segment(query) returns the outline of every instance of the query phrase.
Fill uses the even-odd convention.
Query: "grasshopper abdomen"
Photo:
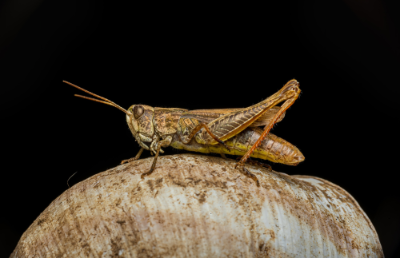
[[[184,149],[190,151],[205,153],[221,153],[242,156],[248,151],[259,138],[263,130],[257,127],[252,127],[246,129],[237,135],[225,141],[226,145],[232,149],[228,150],[223,146],[219,145],[201,144],[197,143],[194,139],[190,142],[186,144],[179,140],[174,140],[171,144],[171,146],[177,149]],[[298,148],[285,140],[271,133],[268,134],[268,135],[255,150],[250,157],[258,158],[287,165],[296,165],[304,160],[304,157]]]
[[[296,165],[305,160],[304,156],[297,147],[285,140],[271,133],[269,133],[262,141],[260,145],[255,150],[251,157],[258,158],[271,161],[277,163],[288,165]],[[262,128],[249,128],[247,129],[236,137],[234,137],[238,139],[233,139],[235,146],[235,150],[239,149],[243,152],[245,152],[252,147],[259,138],[263,131]],[[236,154],[239,155],[245,155],[243,154]]]

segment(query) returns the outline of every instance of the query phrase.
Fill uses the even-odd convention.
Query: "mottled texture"
[[[161,108],[155,107],[154,110],[154,116],[153,121],[156,132],[163,138],[167,136],[167,135],[174,134],[177,132],[177,127],[179,119],[183,113],[187,111],[186,109],[170,108]]]
[[[214,157],[195,155],[160,156],[155,172],[144,179],[139,176],[151,167],[152,157],[126,164],[95,175],[73,186],[52,202],[49,206],[33,223],[23,235],[11,257],[235,257],[383,257],[382,249],[373,225],[354,199],[343,189],[325,180],[308,176],[292,176],[249,165],[249,170],[259,178],[261,186],[257,187],[253,181],[234,169],[236,162]]]

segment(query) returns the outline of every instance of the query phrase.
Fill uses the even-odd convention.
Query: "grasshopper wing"
[[[252,124],[249,126],[252,127],[265,126],[269,124],[273,118],[277,113],[280,109],[280,106],[274,106],[266,112]],[[281,121],[285,116],[286,112],[282,114],[276,122],[277,123]]]
[[[243,110],[242,108],[232,108],[228,109],[207,109],[191,110],[185,113],[184,115],[191,118],[194,118],[200,121],[208,124],[210,122],[229,113],[239,112]],[[280,109],[280,106],[274,106],[267,111],[259,118],[248,127],[256,127],[268,125],[272,119]],[[281,122],[285,115],[285,112],[278,120],[276,123]]]
[[[247,127],[255,127],[269,124],[280,109],[280,107],[271,106],[256,117],[253,116],[257,114],[254,109],[258,109],[259,113],[261,107],[255,106],[243,109],[219,109],[197,110],[193,110],[183,113],[179,120],[179,126],[181,134],[181,139],[184,142],[189,142],[194,133],[200,124],[207,124],[212,133],[221,140],[224,141],[232,137],[243,130]],[[198,135],[195,140],[201,143],[211,143],[213,140],[209,134],[202,132],[202,135]],[[252,120],[248,118],[254,117]],[[278,121],[281,121],[281,117]]]

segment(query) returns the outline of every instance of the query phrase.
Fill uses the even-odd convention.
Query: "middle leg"
[[[155,169],[155,168],[157,161],[161,148],[162,147],[168,147],[172,140],[172,138],[173,137],[169,136],[168,137],[160,141],[155,144],[157,149],[155,155],[154,159],[153,160],[152,165],[149,171],[142,174],[141,177],[143,180],[144,178],[144,177],[151,174]]]

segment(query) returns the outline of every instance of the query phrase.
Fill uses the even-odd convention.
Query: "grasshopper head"
[[[146,105],[142,105],[133,105],[128,109],[128,113],[133,114],[131,115],[126,114],[126,118],[128,125],[136,139],[142,147],[148,149],[148,146],[144,145],[143,142],[151,142],[154,134],[154,123],[153,125],[154,108]]]

